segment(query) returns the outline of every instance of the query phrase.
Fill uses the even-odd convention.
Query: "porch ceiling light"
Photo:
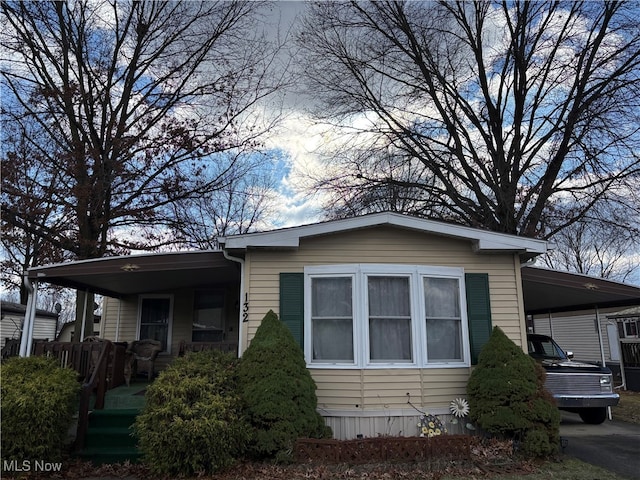
[[[132,272],[137,270],[141,267],[135,264],[128,263],[128,264],[123,265],[121,268],[121,270],[128,272]]]
[[[586,289],[591,290],[597,290],[598,288],[598,286],[596,284],[592,283],[585,283],[584,286]]]

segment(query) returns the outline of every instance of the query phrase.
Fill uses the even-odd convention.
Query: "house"
[[[22,305],[18,303],[2,301],[0,307],[0,347],[4,348],[7,340],[20,340],[26,309],[26,305]],[[40,309],[36,309],[35,314],[35,320],[33,330],[33,338],[38,339],[42,339],[53,340],[56,335],[58,317],[58,313]]]
[[[101,336],[118,342],[150,337],[162,341],[163,351],[155,363],[161,367],[171,361],[185,344],[204,341],[233,347],[240,355],[246,349],[266,312],[274,310],[299,342],[316,385],[319,409],[337,438],[399,434],[414,435],[421,410],[447,417],[451,400],[464,396],[470,371],[493,326],[499,326],[517,345],[525,345],[526,328],[520,265],[547,251],[547,242],[391,213],[381,213],[266,232],[229,236],[220,240],[220,251],[185,252],[96,259],[29,269],[30,280],[90,290],[108,297],[103,304]]]
[[[75,321],[70,321],[72,322],[67,322],[62,325],[56,337],[56,341],[61,342],[71,342],[75,333]],[[84,337],[90,336],[94,336],[98,337],[101,336],[100,315],[94,315],[93,328],[91,332],[87,332]]]

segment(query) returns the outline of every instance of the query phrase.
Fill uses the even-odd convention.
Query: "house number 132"
[[[242,316],[243,322],[248,322],[248,314],[249,308],[248,295],[249,294],[245,293],[245,299],[243,305]]]

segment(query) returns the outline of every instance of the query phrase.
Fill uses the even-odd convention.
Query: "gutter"
[[[231,255],[223,248],[222,251],[224,257],[229,260],[240,264],[241,271],[240,286],[239,298],[238,339],[238,351],[237,353],[239,359],[242,353],[243,329],[243,325],[244,321],[243,316],[243,305],[242,301],[245,290],[245,260],[239,257],[235,257]]]

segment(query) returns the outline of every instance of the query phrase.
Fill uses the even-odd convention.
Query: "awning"
[[[76,289],[85,290],[112,297],[166,291],[177,289],[206,287],[240,282],[240,270],[238,264],[225,258],[222,251],[198,251],[192,252],[159,253],[101,258],[30,268],[28,274],[30,279]]]
[[[525,314],[532,314],[551,313],[584,310],[595,308],[622,307],[640,305],[640,287],[595,277],[584,275],[528,266],[521,269],[523,287]]]

